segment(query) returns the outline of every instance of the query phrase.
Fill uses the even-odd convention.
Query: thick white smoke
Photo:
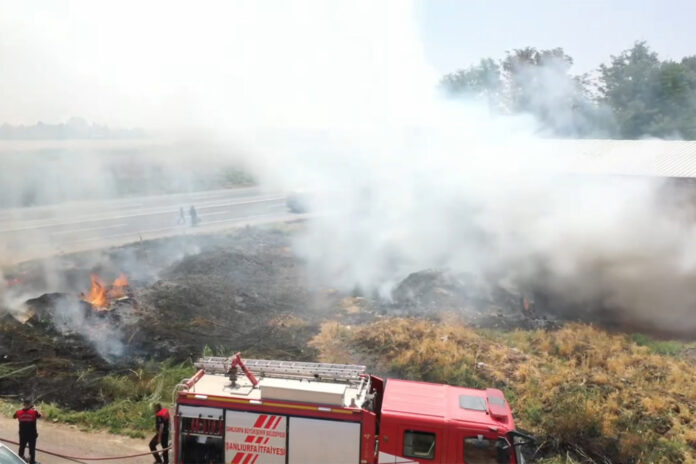
[[[74,301],[64,299],[57,302],[51,322],[57,330],[66,335],[78,334],[86,339],[103,358],[110,361],[118,358],[123,355],[125,351],[124,336],[121,330],[111,319],[101,318],[95,314],[86,312],[84,307]]]
[[[307,189],[312,209],[321,213],[307,223],[307,233],[296,242],[296,250],[309,262],[313,279],[347,290],[377,291],[386,299],[395,285],[410,273],[432,267],[477,276],[491,284],[547,293],[561,309],[611,311],[606,317],[632,326],[681,332],[696,326],[692,312],[696,299],[696,249],[693,241],[694,223],[689,221],[692,212],[674,207],[677,199],[657,179],[577,175],[564,160],[564,153],[550,151],[549,146],[529,135],[529,129],[515,120],[492,120],[485,112],[473,107],[455,115],[440,126],[386,128],[342,134],[334,141],[331,136],[322,137],[318,148],[284,159],[273,158],[283,174],[292,173],[297,184]]]
[[[3,5],[6,30],[52,72],[26,74],[12,67],[0,78],[1,88],[19,90],[28,82],[28,92],[10,91],[0,111],[0,120],[19,115],[23,123],[39,119],[62,120],[77,114],[91,121],[158,129],[205,128],[246,155],[261,181],[272,187],[313,191],[314,209],[324,211],[308,224],[295,249],[307,262],[315,280],[346,289],[377,290],[387,298],[393,285],[411,272],[432,267],[474,274],[496,284],[542,289],[580,307],[595,301],[643,324],[658,323],[669,329],[694,327],[696,320],[690,313],[696,297],[692,224],[682,222],[656,195],[657,187],[647,180],[578,177],[569,173],[562,152],[553,152],[537,140],[535,122],[529,117],[497,117],[475,104],[444,102],[436,90],[439,77],[424,59],[414,1],[332,1],[318,0],[263,2],[140,2],[96,3],[83,0],[51,7],[32,17],[20,3]],[[539,98],[562,99],[565,88],[560,84]],[[0,41],[0,51],[16,56],[8,41]],[[550,71],[543,81],[549,86],[555,74]],[[38,20],[43,27],[27,27]]]
[[[696,323],[691,311],[696,301],[693,225],[671,207],[673,201],[654,179],[578,176],[575,161],[535,136],[537,129],[530,117],[493,117],[485,107],[463,102],[447,103],[436,94],[434,74],[421,55],[414,17],[404,16],[399,28],[355,29],[354,34],[379,37],[382,43],[400,46],[380,49],[386,56],[399,55],[401,59],[388,62],[388,77],[373,76],[383,70],[359,59],[352,65],[368,74],[369,95],[390,95],[398,85],[400,100],[379,99],[332,102],[326,119],[331,124],[259,135],[254,142],[266,179],[307,191],[314,210],[323,212],[308,223],[307,233],[296,242],[296,250],[310,264],[313,279],[348,290],[377,291],[388,299],[391,289],[409,273],[435,267],[482,278],[490,284],[537,290],[552,296],[554,303],[580,311],[587,309],[612,311],[611,319],[621,319],[627,324],[676,331],[690,330]],[[538,101],[553,109],[553,100],[572,97],[575,89],[552,85],[553,72],[544,73],[544,82],[553,89],[545,94],[539,89]],[[351,26],[342,19],[319,16],[312,21],[336,23],[329,31],[342,31]],[[372,50],[370,43],[343,39],[356,47],[355,57]],[[329,43],[341,39],[340,33],[330,33]],[[559,115],[565,125],[573,122]]]

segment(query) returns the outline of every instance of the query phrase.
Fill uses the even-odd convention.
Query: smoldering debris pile
[[[412,273],[400,282],[391,293],[392,300],[381,304],[382,310],[390,315],[427,317],[444,312],[454,313],[465,319],[471,326],[503,329],[526,328],[552,328],[559,325],[553,314],[537,312],[533,293],[507,289],[497,285],[493,285],[472,275],[454,274],[445,270],[436,270],[432,269]]]

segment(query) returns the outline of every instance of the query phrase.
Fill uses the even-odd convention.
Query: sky
[[[438,76],[475,63],[483,57],[503,58],[506,50],[528,46],[543,48],[562,46],[575,60],[574,73],[588,72],[638,40],[645,40],[664,58],[677,59],[696,52],[696,33],[691,23],[696,16],[696,2],[688,0],[579,1],[541,0],[510,1],[482,0],[401,0],[397,1],[275,0],[229,2],[213,0],[197,3],[178,0],[122,1],[58,0],[0,1],[0,123],[29,124],[41,121],[55,124],[77,116],[96,123],[122,127],[209,125],[239,125],[251,120],[270,119],[275,123],[301,119],[307,107],[316,121],[340,104],[348,109],[362,104],[361,119],[375,99],[384,99],[401,114],[404,94],[414,95],[411,89],[399,83],[404,73],[410,73],[409,85],[436,83]]]
[[[696,2],[691,0],[485,0],[419,0],[418,16],[427,58],[438,71],[444,74],[476,63],[483,57],[505,57],[505,51],[530,46],[541,48],[561,47],[575,60],[574,73],[583,73],[596,69],[600,63],[608,62],[610,55],[616,55],[628,48],[636,41],[644,41],[664,59],[679,59],[685,56],[696,54],[696,29],[693,22],[696,17]]]

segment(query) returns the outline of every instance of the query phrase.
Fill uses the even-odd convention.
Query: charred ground
[[[6,278],[15,284],[7,290],[6,306],[0,319],[0,394],[8,396],[27,395],[73,408],[97,407],[109,400],[99,395],[99,379],[105,374],[134,368],[145,363],[164,360],[183,361],[198,356],[206,346],[221,351],[236,349],[287,358],[312,358],[305,345],[320,318],[319,300],[302,281],[299,266],[287,250],[288,233],[278,231],[246,229],[230,235],[182,237],[141,243],[97,253],[82,253],[39,262],[30,262],[5,271]],[[98,273],[107,279],[122,272],[130,278],[130,298],[112,303],[107,311],[97,311],[79,297],[89,286],[89,274]]]
[[[223,354],[238,349],[249,355],[285,359],[316,360],[317,352],[306,345],[328,319],[348,324],[367,323],[386,316],[401,315],[435,318],[443,311],[463,313],[472,325],[507,328],[551,323],[547,320],[535,320],[519,312],[520,297],[500,289],[487,293],[464,278],[451,276],[434,269],[408,275],[395,289],[389,302],[369,295],[359,296],[316,285],[308,276],[304,264],[292,254],[292,237],[299,225],[289,225],[282,228],[246,228],[230,234],[188,236],[143,242],[98,252],[81,253],[26,263],[4,270],[5,278],[14,284],[6,290],[5,307],[0,318],[0,395],[27,395],[73,408],[95,408],[110,400],[99,393],[99,379],[106,374],[134,368],[148,362],[168,360],[179,362],[198,357],[205,347]],[[97,274],[107,281],[124,272],[129,278],[129,298],[113,302],[107,311],[98,311],[79,298],[89,289],[90,274]]]
[[[167,401],[173,384],[193,371],[190,362],[204,352],[225,355],[239,350],[249,357],[366,363],[373,373],[476,386],[495,386],[505,389],[520,423],[547,439],[544,449],[552,455],[560,449],[582,456],[611,457],[614,462],[641,462],[642,452],[621,450],[639,435],[651,437],[639,446],[672,458],[690,455],[696,439],[686,435],[693,410],[676,407],[683,398],[676,392],[664,400],[668,375],[646,381],[636,369],[645,364],[647,370],[671,372],[685,386],[694,375],[693,346],[606,333],[586,326],[568,326],[549,310],[549,301],[539,301],[538,295],[484,284],[471,277],[431,269],[412,273],[395,285],[389,300],[356,292],[343,292],[317,284],[291,249],[294,235],[303,227],[301,223],[274,228],[246,228],[228,234],[183,236],[139,243],[97,252],[82,253],[29,262],[2,271],[7,282],[0,319],[0,396],[9,402],[26,395],[72,412],[56,418],[123,431],[123,427],[100,421],[105,407],[123,423],[136,407],[139,412],[131,430],[149,426],[149,401],[156,396]],[[109,282],[124,272],[129,278],[128,296],[111,301],[107,310],[99,310],[82,300],[94,272]],[[560,415],[559,404],[586,404],[583,414]],[[607,403],[618,411],[593,422],[595,408]],[[566,434],[558,440],[553,435],[567,415]],[[581,416],[593,427],[591,436],[577,434],[588,425],[575,420]],[[609,328],[616,332],[615,321],[604,318]],[[688,360],[676,364],[675,355]],[[647,420],[658,413],[660,421]],[[550,392],[539,400],[540,391]],[[160,366],[173,367],[164,373]]]

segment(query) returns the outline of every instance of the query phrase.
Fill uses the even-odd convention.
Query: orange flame
[[[129,285],[128,279],[126,277],[122,272],[118,278],[114,280],[113,286],[116,287],[124,287]]]
[[[91,304],[96,308],[104,308],[108,307],[107,300],[107,293],[98,275],[94,274],[90,274],[91,286],[89,294],[84,297],[83,299]]]
[[[126,277],[123,273],[116,279],[110,289],[107,291],[98,275],[94,273],[90,275],[91,285],[89,295],[83,296],[83,300],[91,304],[94,308],[102,310],[109,308],[109,300],[116,299],[126,296],[126,291],[129,283]]]
[[[122,272],[119,277],[115,279],[112,287],[108,292],[107,297],[115,299],[120,298],[126,296],[126,288],[129,284],[129,283],[125,275]]]

